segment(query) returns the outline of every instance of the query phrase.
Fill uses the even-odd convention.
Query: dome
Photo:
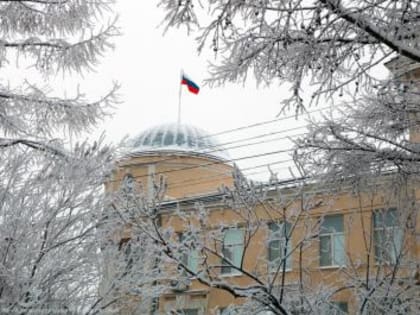
[[[132,154],[137,154],[157,152],[180,152],[193,153],[208,156],[219,159],[225,160],[229,159],[229,155],[220,146],[208,133],[199,128],[190,125],[173,123],[163,124],[147,129],[136,137],[131,140],[131,146],[130,150]]]

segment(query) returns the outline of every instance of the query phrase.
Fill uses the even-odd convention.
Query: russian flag
[[[194,94],[198,94],[200,89],[198,85],[195,83],[189,78],[184,74],[182,74],[181,77],[181,85],[187,85],[189,91]]]

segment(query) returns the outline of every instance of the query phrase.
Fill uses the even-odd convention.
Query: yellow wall
[[[386,179],[383,186],[379,185],[376,194],[367,194],[358,195],[350,192],[330,194],[321,191],[311,197],[315,207],[302,209],[302,201],[299,197],[281,204],[267,200],[252,210],[255,215],[251,220],[262,225],[253,237],[245,253],[244,268],[259,277],[266,278],[269,272],[266,264],[267,258],[267,222],[275,220],[284,220],[284,214],[289,221],[297,221],[295,231],[292,237],[292,246],[295,250],[292,255],[292,269],[285,273],[286,284],[297,284],[301,277],[307,287],[315,287],[321,284],[337,288],[341,287],[350,276],[366,277],[367,267],[374,275],[378,267],[374,259],[374,250],[372,238],[372,211],[379,208],[396,207],[401,209],[408,206],[403,204],[410,197],[417,201],[420,197],[420,191],[408,188],[406,192],[402,191],[403,196],[392,196],[387,193]],[[157,154],[140,156],[123,160],[115,171],[107,186],[108,191],[114,191],[118,189],[124,176],[130,174],[142,185],[144,192],[148,195],[151,181],[151,169],[157,174],[162,174],[167,183],[166,200],[178,199],[209,194],[216,191],[221,185],[232,186],[232,166],[225,164],[218,160],[203,156],[190,156],[186,154]],[[302,247],[298,246],[307,235],[309,230],[316,231],[321,216],[341,213],[344,217],[345,246],[347,257],[347,263],[345,268],[328,267],[324,268],[319,266],[319,239],[316,235]],[[163,312],[178,305],[193,306],[204,305],[208,315],[217,309],[233,303],[242,303],[241,299],[234,299],[230,294],[218,289],[210,288],[194,280],[185,292],[169,292],[160,298],[159,309]],[[209,209],[207,225],[203,229],[203,235],[219,228],[221,224],[238,226],[245,225],[246,208],[235,211],[217,203],[206,205]],[[406,259],[419,262],[420,254],[420,242],[419,238],[420,215],[413,218],[411,226],[407,227],[404,247],[407,252]],[[185,223],[170,213],[162,214],[162,226],[172,226],[178,233],[186,230]],[[354,312],[355,298],[349,290],[342,290],[332,297],[335,301],[349,301],[350,313]],[[406,81],[420,77],[420,68],[414,68],[408,72],[400,74]],[[410,141],[420,142],[420,134],[417,124],[420,119],[413,117],[417,125],[410,130]],[[253,283],[247,276],[231,276],[228,281],[244,285]],[[181,210],[190,217],[193,224],[198,224],[194,210],[186,208]],[[413,276],[413,271],[402,268],[399,275]],[[293,195],[293,188],[286,188],[290,191],[289,197]],[[219,258],[209,257],[216,262]],[[209,239],[208,247],[213,246]],[[317,188],[309,187],[308,191]]]
[[[342,214],[344,219],[345,246],[347,257],[346,268],[342,269],[335,267],[320,267],[319,262],[319,242],[316,238],[306,244],[302,254],[303,259],[300,261],[299,247],[292,253],[292,265],[291,270],[285,273],[286,284],[297,284],[302,275],[306,286],[315,288],[321,284],[336,288],[342,287],[351,276],[358,274],[362,280],[365,276],[369,262],[370,277],[374,277],[378,266],[375,262],[371,227],[373,210],[397,205],[384,196],[359,196],[348,193],[335,196],[333,203],[330,196],[317,196],[318,201],[324,201],[325,206],[321,206],[310,210],[309,220],[315,228],[320,218],[325,215]],[[266,262],[268,257],[267,244],[268,230],[265,224],[273,220],[283,220],[283,209],[274,207],[268,210],[266,206],[261,205],[254,210],[258,217],[254,220],[263,223],[252,239],[250,244],[245,253],[244,269],[256,275],[262,279],[266,279],[268,271]],[[206,306],[207,314],[211,314],[211,310],[242,302],[240,298],[235,300],[229,293],[221,290],[209,288],[193,280],[188,290],[206,292]],[[206,233],[219,228],[221,223],[227,226],[239,226],[245,224],[243,217],[230,209],[216,208],[209,213],[209,225]],[[419,257],[419,247],[416,242],[415,236],[419,231],[412,230],[408,232],[404,245],[409,254],[404,258],[416,261]],[[301,241],[308,233],[308,220],[303,218],[298,221],[292,236],[292,249],[299,245]],[[355,301],[349,290],[342,290],[331,298],[336,301],[345,301],[349,303],[350,314],[354,308]],[[181,221],[169,214],[163,217],[163,225],[170,224],[176,231],[181,232],[187,228]],[[242,285],[255,283],[246,276],[235,275],[228,280],[234,283]],[[298,214],[300,203],[298,199],[288,207],[286,213],[291,212]],[[166,297],[162,297],[160,308],[163,314],[166,308]],[[412,270],[406,270],[402,269],[399,275],[412,275]],[[292,221],[296,219],[287,215],[287,219]],[[190,210],[190,216],[194,218],[194,211]],[[214,258],[212,262],[217,263],[218,258]],[[207,245],[212,248],[212,242]],[[417,230],[420,223],[417,221]]]
[[[268,278],[267,257],[267,244],[268,230],[266,224],[271,221],[282,221],[286,217],[288,221],[297,221],[292,237],[292,268],[284,274],[286,285],[298,283],[300,278],[304,279],[305,286],[316,287],[321,284],[337,288],[342,287],[348,276],[347,269],[351,268],[351,275],[358,274],[362,279],[365,275],[368,264],[373,275],[377,267],[374,260],[374,252],[371,227],[372,210],[398,205],[401,200],[387,194],[382,189],[376,189],[380,193],[357,195],[350,192],[327,194],[313,184],[307,188],[310,193],[314,188],[319,191],[308,195],[314,206],[306,206],[302,210],[302,203],[299,197],[293,196],[293,188],[285,188],[283,196],[291,200],[285,200],[280,204],[270,197],[253,209],[239,208],[235,211],[220,203],[208,204],[208,221],[203,231],[203,235],[218,229],[222,225],[245,226],[246,222],[243,218],[250,218],[248,222],[259,223],[261,226],[252,238],[244,257],[244,269],[264,279]],[[232,185],[232,167],[207,158],[169,155],[138,157],[122,162],[106,188],[112,191],[118,189],[120,182],[126,174],[130,174],[139,182],[149,179],[147,166],[154,163],[156,173],[163,173],[168,183],[167,196],[174,198],[203,195],[207,192],[216,191],[220,184]],[[320,218],[327,214],[344,214],[345,247],[348,259],[346,268],[342,269],[334,267],[319,267],[319,242],[317,236],[305,244],[301,254],[299,245],[312,228],[316,232]],[[159,308],[162,314],[173,307],[182,305],[189,306],[203,305],[208,315],[217,309],[232,304],[242,303],[243,299],[235,299],[228,293],[222,290],[210,288],[193,279],[186,292],[170,291],[159,300]],[[410,230],[404,244],[411,259],[418,260],[420,252],[420,246],[414,237],[420,231]],[[177,232],[184,232],[187,228],[184,221],[178,218],[170,212],[162,213],[162,223],[164,227],[170,225]],[[350,313],[354,310],[354,299],[349,290],[342,290],[332,298],[337,301],[345,301],[349,303]],[[199,224],[195,210],[191,208],[182,208],[183,213],[190,218],[189,223]],[[253,284],[246,276],[236,275],[228,280],[241,285]],[[124,238],[130,235],[130,228],[127,226],[113,236]],[[196,179],[204,182],[200,184],[186,185],[181,186],[178,182],[191,183]],[[217,264],[220,259],[210,256],[210,260]],[[418,199],[420,192],[408,191]],[[215,175],[219,176],[208,182],[204,180]],[[208,239],[208,247],[213,246],[212,240]],[[415,227],[420,227],[419,216]],[[195,167],[203,164],[207,165],[204,167]],[[386,187],[386,179],[382,187]],[[252,211],[252,216],[246,211]],[[366,259],[370,253],[370,260]]]
[[[165,154],[161,154],[142,156],[122,160],[118,168],[114,173],[108,189],[116,191],[120,185],[123,177],[130,173],[143,188],[145,193],[148,194],[150,190],[150,186],[154,179],[157,184],[159,181],[159,176],[151,176],[152,172],[155,174],[161,174],[165,180],[167,186],[166,193],[167,200],[183,198],[216,192],[221,185],[231,187],[233,182],[232,178],[233,166],[224,163],[220,160],[198,155],[194,156],[182,154]]]

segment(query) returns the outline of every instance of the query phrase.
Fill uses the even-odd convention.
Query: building
[[[156,209],[152,215],[130,214],[125,223],[114,229],[112,236],[120,249],[136,235],[136,220],[141,221],[142,228],[156,236],[155,242],[163,253],[150,264],[150,270],[157,268],[164,276],[153,284],[162,288],[157,297],[147,301],[141,296],[127,299],[121,309],[121,313],[142,313],[132,305],[143,304],[151,314],[234,314],[234,306],[246,303],[250,299],[262,301],[254,310],[251,302],[247,310],[249,314],[271,314],[271,305],[279,312],[283,304],[288,306],[289,314],[352,314],[419,313],[420,217],[416,208],[419,192],[410,182],[396,189],[391,187],[393,176],[392,172],[372,181],[363,192],[346,189],[346,183],[339,189],[304,180],[271,183],[260,189],[242,181],[240,171],[234,169],[227,154],[214,139],[200,129],[188,125],[165,124],[147,130],[134,139],[131,151],[119,164],[107,186],[108,191],[117,191],[122,185],[132,191],[135,183],[143,197],[140,203],[146,209]],[[404,81],[418,75],[419,64],[410,64],[405,72],[397,73]],[[419,138],[416,124],[410,131],[410,140],[416,144]],[[389,69],[401,68],[399,58],[388,64]],[[162,231],[169,232],[166,236],[158,235]],[[111,271],[106,278],[112,277]]]

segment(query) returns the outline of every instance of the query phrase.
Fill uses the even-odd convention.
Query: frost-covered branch
[[[416,96],[411,93],[401,93],[400,88],[394,89],[392,82],[386,85],[386,92],[378,95],[365,94],[344,105],[329,117],[325,116],[322,120],[315,120],[310,123],[308,135],[296,142],[298,158],[306,165],[306,170],[313,175],[318,174],[323,177],[338,180],[354,176],[361,177],[374,173],[379,175],[384,171],[398,171],[401,175],[418,176],[416,169],[419,162],[420,154],[418,145],[410,139],[410,134],[418,129],[417,122],[415,118],[419,111],[415,103]]]
[[[118,86],[116,83],[113,88],[104,96],[93,102],[89,102],[84,95],[79,93],[73,98],[63,98],[51,97],[35,86],[29,86],[23,91],[15,91],[9,90],[4,87],[0,87],[0,102],[4,105],[0,110],[0,129],[4,134],[17,136],[46,137],[53,137],[55,133],[62,131],[78,134],[89,130],[109,115],[111,106],[117,101],[117,94]]]
[[[114,194],[114,210],[109,212],[110,221],[114,227],[118,226],[129,235],[129,239],[142,238],[148,239],[155,252],[160,253],[157,264],[149,263],[149,274],[155,273],[152,288],[145,281],[151,277],[143,277],[139,296],[149,298],[152,294],[156,299],[175,290],[177,285],[187,287],[193,282],[230,293],[234,297],[247,302],[240,307],[242,314],[254,314],[259,311],[269,310],[276,314],[291,314],[299,299],[295,291],[289,292],[287,288],[290,284],[285,269],[292,254],[305,242],[309,242],[317,235],[319,226],[316,222],[309,222],[310,218],[306,214],[314,205],[309,199],[302,202],[303,209],[296,207],[296,198],[300,197],[304,185],[291,190],[287,196],[277,196],[270,193],[262,186],[250,183],[241,176],[236,176],[235,189],[226,189],[223,193],[227,210],[207,209],[208,205],[197,202],[192,210],[184,211],[181,203],[178,209],[174,209],[161,199],[150,199],[144,193],[141,186],[130,184],[130,190],[125,190],[123,182],[119,193]],[[266,240],[261,238],[261,234],[270,234],[267,223],[291,222],[286,237],[289,241],[286,251],[275,265],[269,267],[269,262],[265,258]],[[226,234],[230,231],[237,231],[244,234],[240,256],[232,256],[226,244]],[[236,220],[214,223],[209,218],[221,211],[229,211]],[[290,244],[290,236],[305,230],[296,243]],[[148,254],[141,257],[142,261],[155,259]],[[307,294],[307,286],[302,282],[302,294]],[[238,283],[231,276],[240,276],[242,280]],[[260,258],[255,260],[256,247]],[[160,192],[159,185],[155,185],[155,189]],[[283,238],[284,234],[274,236]]]
[[[3,76],[4,81],[0,87],[0,301],[1,313],[37,314],[42,313],[83,313],[89,309],[97,310],[98,290],[102,269],[97,227],[105,224],[101,215],[105,202],[103,183],[113,164],[113,149],[103,143],[103,137],[94,143],[80,142],[74,136],[85,135],[107,117],[116,101],[117,84],[105,95],[94,101],[77,90],[73,98],[51,96],[51,91],[47,88],[51,72],[61,71],[66,75],[88,71],[99,63],[99,57],[112,47],[112,39],[118,32],[112,10],[113,1],[101,0],[49,0],[4,1],[0,2],[0,68],[7,66],[12,74],[21,71],[18,65],[33,66],[32,71],[38,70],[43,79],[43,84],[26,79],[21,83]]]
[[[309,3],[301,0],[287,1],[266,1],[259,3],[250,0],[218,1],[204,1],[200,4],[196,1],[181,1],[161,0],[161,6],[166,13],[165,21],[167,28],[185,26],[192,32],[198,33],[198,47],[200,51],[209,47],[215,52],[217,59],[210,68],[209,84],[221,84],[246,80],[250,73],[254,75],[258,83],[268,84],[291,83],[290,96],[283,102],[287,106],[295,106],[299,110],[309,102],[324,102],[332,96],[341,94],[344,88],[350,88],[352,81],[370,90],[383,79],[370,69],[386,56],[399,54],[416,61],[420,61],[419,35],[419,2],[407,0],[397,2],[388,0],[346,2],[333,0],[322,0]],[[312,86],[309,91],[315,96],[312,100],[308,99],[308,93],[302,93],[309,82]]]

